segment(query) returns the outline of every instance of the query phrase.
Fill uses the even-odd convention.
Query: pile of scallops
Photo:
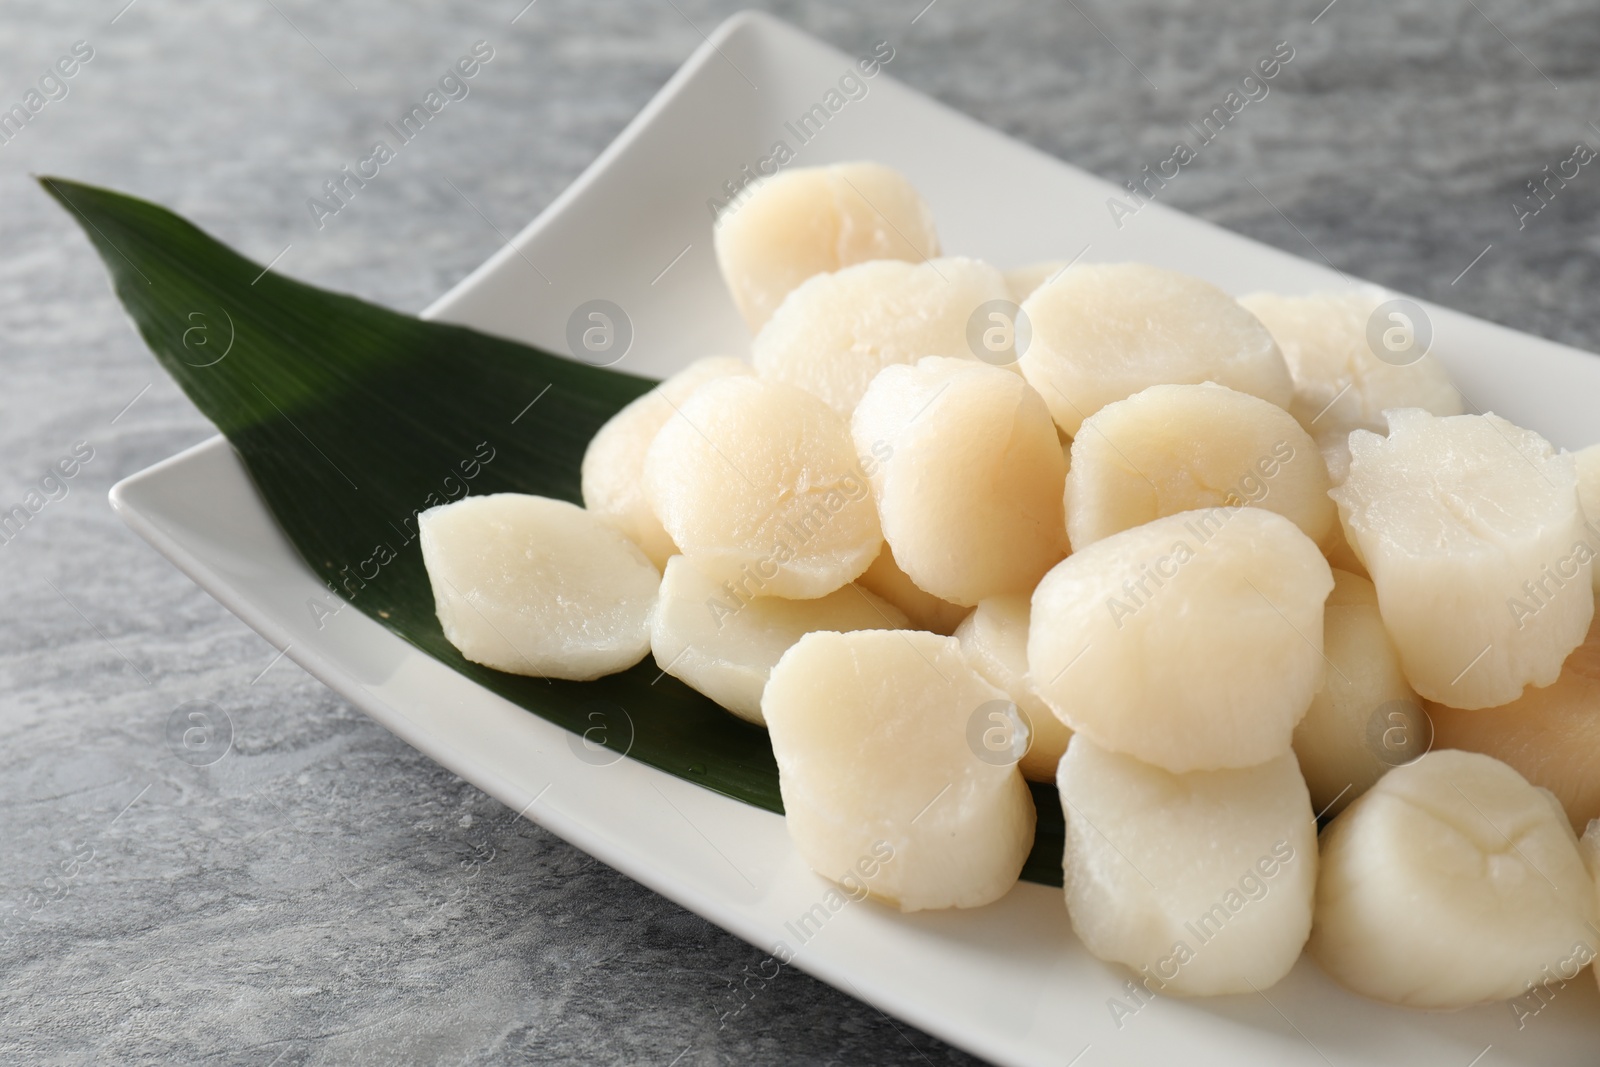
[[[904,910],[983,907],[1011,890],[1033,845],[1033,782],[1056,782],[1065,823],[1064,896],[1076,934],[1096,957],[1127,966],[1148,991],[1205,996],[1267,989],[1307,951],[1348,989],[1392,1003],[1439,1010],[1516,997],[1573,977],[1600,952],[1600,633],[1594,627],[1600,452],[1562,452],[1534,432],[1470,407],[1377,289],[1236,298],[1201,279],[1138,263],[1041,263],[1009,271],[941,251],[927,204],[897,171],[865,163],[783,171],[728,211],[716,226],[717,260],[753,338],[747,355],[702,358],[623,409],[593,438],[582,465],[583,506],[515,493],[466,498],[422,514],[421,544],[445,634],[469,660],[514,673],[585,681],[633,667],[644,658],[771,735],[791,839],[814,872]]]

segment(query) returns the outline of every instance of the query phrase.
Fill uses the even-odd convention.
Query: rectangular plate
[[[1587,971],[1521,1030],[1506,1004],[1435,1016],[1370,1003],[1340,990],[1307,959],[1265,995],[1193,1001],[1162,999],[1117,1022],[1111,999],[1126,996],[1127,973],[1092,960],[1072,935],[1059,890],[1022,883],[999,903],[972,911],[902,915],[869,901],[831,911],[822,902],[828,887],[795,856],[781,819],[626,759],[602,767],[575,757],[573,736],[482,689],[350,608],[320,623],[311,606],[328,602],[324,588],[280,532],[227,443],[219,436],[124,480],[111,491],[112,506],[131,527],[230,610],[315,676],[419,750],[578,847],[770,953],[782,943],[803,970],[976,1054],[1004,1064],[1394,1064],[1464,1067],[1492,1044],[1491,1064],[1563,1065],[1591,1061],[1600,1042],[1600,997]],[[846,103],[806,145],[784,125],[819,102],[856,61],[766,16],[742,14],[724,23],[578,181],[519,236],[425,313],[564,352],[567,315],[581,302],[604,297],[627,310],[636,335],[619,368],[661,377],[702,354],[746,351],[750,340],[716,273],[707,200],[784,140],[802,165],[871,158],[904,170],[931,203],[946,248],[1007,267],[1045,258],[1148,261],[1199,275],[1237,294],[1257,288],[1293,292],[1347,287],[1341,275],[1153,204],[1118,230],[1104,205],[1116,188],[1019,144],[878,74],[865,98]],[[1571,448],[1600,440],[1600,361],[1581,352],[1430,306],[1437,350],[1468,397]]]

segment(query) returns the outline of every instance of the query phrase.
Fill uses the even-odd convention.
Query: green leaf
[[[781,812],[777,771],[765,731],[732,716],[647,661],[630,671],[584,684],[507,675],[466,661],[441,633],[415,533],[415,513],[464,493],[522,492],[580,502],[579,468],[586,443],[612,414],[655,384],[457,326],[421,320],[269,273],[160,206],[114,192],[54,178],[42,178],[43,187],[76,217],[108,268],[116,293],[151,350],[195,404],[230,440],[271,512],[303,558],[333,591],[410,643],[528,711],[661,770],[770,811]],[[1054,788],[1034,786],[1040,830],[1023,876],[1049,884],[1061,883],[1062,820]]]

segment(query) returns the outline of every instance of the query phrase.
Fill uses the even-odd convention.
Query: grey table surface
[[[9,108],[78,40],[94,55],[0,152],[0,508],[19,501],[77,441],[94,457],[0,556],[0,1062],[313,1063],[967,1063],[971,1058],[800,973],[786,972],[724,1026],[739,972],[763,954],[524,821],[406,746],[284,659],[119,524],[105,502],[110,484],[212,433],[127,327],[86,240],[28,178],[43,171],[111,185],[166,203],[263,262],[290,245],[283,272],[414,312],[463,276],[574,179],[735,4],[718,0],[550,0],[483,3],[121,0],[38,4],[0,4],[0,107]],[[1297,50],[1265,106],[1251,109],[1163,194],[1166,202],[1285,249],[1486,318],[1592,350],[1600,346],[1600,238],[1590,220],[1600,202],[1600,176],[1589,167],[1521,227],[1513,206],[1526,182],[1600,137],[1600,3],[1493,0],[1278,2],[907,0],[865,7],[805,1],[773,3],[773,12],[852,52],[888,35],[901,43],[893,76],[1052,154],[1119,182],[1167,153],[1183,126],[1279,39]],[[468,104],[436,127],[336,226],[318,234],[303,205],[388,117],[476,39],[497,49]],[[222,706],[234,725],[232,752],[209,768],[181,763],[163,741],[171,710],[197,698]]]

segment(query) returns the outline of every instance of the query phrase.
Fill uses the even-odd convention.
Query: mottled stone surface
[[[522,0],[185,3],[167,0],[11,5],[0,25],[0,106],[10,107],[73,41],[89,40],[96,54],[0,155],[0,505],[18,501],[77,440],[95,457],[0,555],[0,915],[0,1062],[21,1062],[870,1064],[970,1062],[966,1056],[798,973],[785,973],[720,1030],[739,970],[763,955],[526,823],[375,726],[284,659],[118,524],[104,501],[109,484],[211,433],[125,325],[94,256],[70,220],[29,184],[30,170],[106,183],[165,202],[262,261],[293,244],[283,271],[414,311],[462,276],[570,183],[734,4],[542,0],[509,25]],[[889,36],[900,44],[893,75],[1051,153],[1118,181],[1167,154],[1175,135],[1277,40],[1291,41],[1297,56],[1271,90],[1163,194],[1167,202],[1262,240],[1503,323],[1587,348],[1600,347],[1596,229],[1600,174],[1588,168],[1520,231],[1511,204],[1521,184],[1600,136],[1595,62],[1600,4],[1349,0],[1282,3],[935,2],[858,5],[780,2],[772,10],[850,51]],[[308,225],[304,198],[369,140],[372,129],[479,37],[498,49],[472,93],[320,235]],[[233,720],[233,751],[209,768],[180,763],[162,740],[170,711],[188,700],[212,700]]]

